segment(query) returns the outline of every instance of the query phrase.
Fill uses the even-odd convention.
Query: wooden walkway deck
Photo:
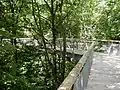
[[[119,56],[111,55],[110,56],[106,54],[100,53],[96,53],[94,56],[93,64],[91,70],[91,72],[88,83],[88,87],[87,90],[120,90],[120,54]]]

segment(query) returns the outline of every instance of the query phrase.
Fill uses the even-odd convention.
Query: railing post
[[[73,90],[83,90],[83,86],[81,81],[82,81],[81,75],[79,75],[77,79],[75,85],[74,83],[74,87]]]
[[[78,50],[78,41],[76,41],[76,47]]]
[[[87,84],[89,76],[89,61],[88,59],[82,73],[83,77],[83,89],[85,90],[87,88]]]
[[[116,55],[118,56],[120,52],[119,53],[120,47],[119,46],[119,42],[117,42],[117,47],[116,48],[117,50]]]
[[[63,42],[59,41],[60,47],[60,55],[62,58],[62,43]]]
[[[73,51],[72,49],[73,58],[74,60],[74,40],[72,43],[73,48],[72,46]]]
[[[92,65],[93,62],[93,59],[94,55],[93,57],[94,50],[92,49],[90,53],[89,59],[90,61],[90,70]]]

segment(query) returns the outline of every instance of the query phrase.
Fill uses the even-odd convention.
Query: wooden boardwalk
[[[89,76],[88,86],[87,90],[120,90],[120,54],[119,56],[111,55],[110,56],[107,54],[99,53],[95,53],[93,63],[91,70],[90,77]]]

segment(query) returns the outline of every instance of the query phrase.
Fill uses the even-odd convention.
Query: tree
[[[115,1],[111,0],[110,0],[106,1],[106,3],[104,9],[101,14],[101,17],[98,22],[96,26],[97,26],[97,28],[95,32],[96,35],[94,36],[98,39],[101,39],[99,38],[104,39],[112,39],[115,40],[113,39],[118,40],[120,39],[119,35],[120,37],[119,32],[119,28],[120,30],[119,24],[120,20],[119,15],[120,17],[119,10],[120,12],[119,5],[120,4],[119,0],[113,0]]]
[[[4,90],[10,89],[15,90],[19,87],[20,90],[42,89],[47,90],[56,90],[57,88],[62,82],[72,68],[75,64],[75,62],[71,61],[66,58],[66,38],[70,38],[91,39],[100,37],[99,33],[103,32],[104,38],[113,37],[117,37],[116,35],[117,31],[106,35],[108,28],[112,30],[119,29],[117,26],[120,23],[116,22],[116,17],[119,18],[119,8],[116,9],[112,6],[116,5],[117,8],[119,3],[106,2],[107,4],[104,11],[98,6],[99,0],[16,0],[1,0],[0,3],[0,39],[1,37],[0,46],[0,61],[1,59],[0,73],[2,73],[0,81],[0,88]],[[56,53],[56,49],[58,44],[57,38],[62,38],[62,42],[58,43],[63,46],[63,52],[60,54]],[[96,21],[97,17],[94,13],[100,14],[101,18]],[[107,13],[112,10],[113,13]],[[36,46],[35,42],[38,43]],[[109,7],[107,10],[107,6]],[[107,17],[111,16],[111,18]],[[48,39],[51,38],[52,40]],[[113,5],[108,5],[111,4]],[[101,13],[102,10],[102,15]]]

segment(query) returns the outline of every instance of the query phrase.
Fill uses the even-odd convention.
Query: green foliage
[[[120,22],[120,12],[119,14],[120,10],[119,4],[120,4],[119,0],[113,0],[115,1],[111,0],[110,0],[106,1],[106,3],[104,9],[101,14],[101,16],[98,23],[97,22],[97,27],[95,33],[95,37],[99,39],[107,39],[120,40],[120,32],[119,34],[120,30],[120,24],[119,26]]]
[[[16,63],[16,75],[14,75],[12,71],[13,69],[13,65],[14,55],[13,57],[16,48],[9,43],[3,42],[0,49],[0,61],[1,59],[0,65],[1,63],[0,70],[1,76],[2,78],[0,80],[0,88],[4,90],[10,89],[11,90],[16,90],[19,86],[19,89],[17,90],[34,90],[32,89],[40,90],[42,89],[47,90],[51,90],[52,88],[51,82],[52,78],[52,74],[51,67],[48,63],[49,62],[45,61],[44,54],[45,52],[41,49],[40,48],[35,46],[31,46],[21,45],[17,46],[17,58],[18,56]],[[66,63],[66,76],[73,67],[75,65],[73,61],[69,62],[68,60]],[[57,71],[59,72],[58,75],[60,75],[61,68],[60,71],[59,70],[59,69]],[[53,58],[52,57],[51,54],[49,57]],[[59,62],[57,63],[60,63],[60,59],[59,57]],[[62,77],[58,77],[58,81],[60,78]],[[60,66],[59,67],[60,69]]]
[[[118,0],[105,0],[105,2],[101,2],[101,0],[1,0],[0,3],[0,66],[0,78],[1,76],[0,83],[0,89],[7,90],[56,90],[61,83],[77,62],[70,61],[65,58],[66,38],[70,38],[91,39],[120,39],[120,11],[120,5],[119,7],[120,1]],[[64,48],[64,52],[62,53],[63,57],[56,53],[55,48],[56,50],[56,42],[57,38],[63,38],[63,43]],[[32,38],[38,40],[38,46],[34,45],[30,45],[24,42],[19,43],[17,40],[19,38],[28,38],[26,37]],[[52,42],[48,40],[51,38]],[[50,46],[50,48],[47,47]]]

